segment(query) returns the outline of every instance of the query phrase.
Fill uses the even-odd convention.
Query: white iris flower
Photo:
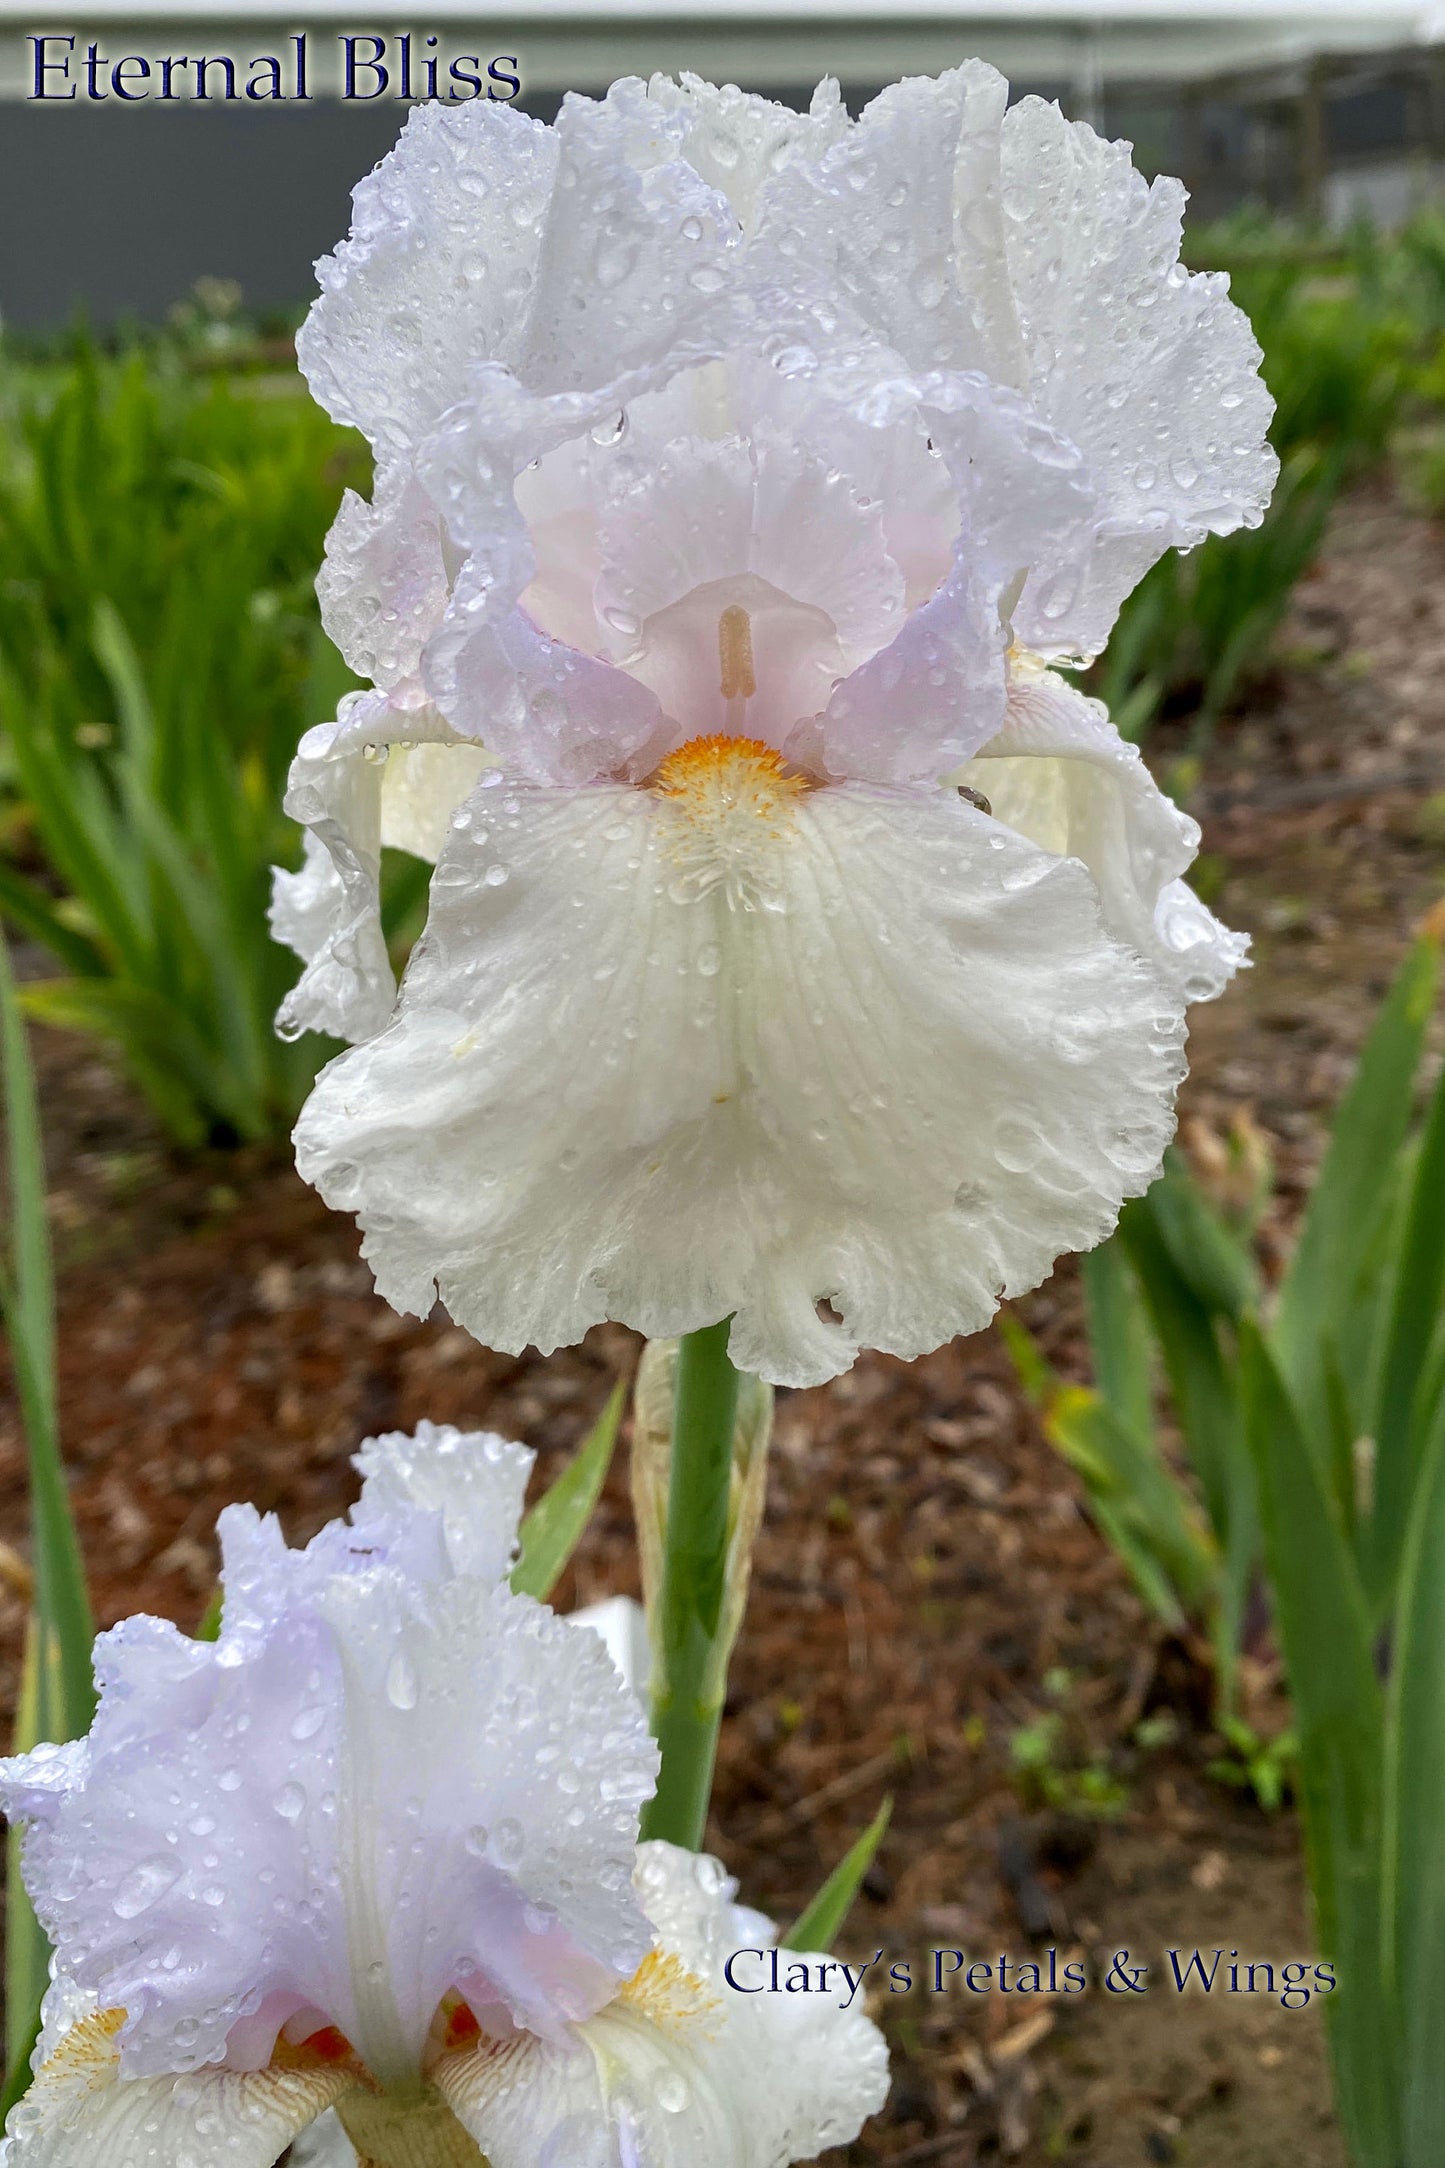
[[[0,1802],[26,1825],[25,1880],[57,1954],[35,2081],[8,2123],[5,2168],[266,2168],[330,2109],[330,2154],[394,2168],[777,2168],[854,2134],[887,2091],[882,2038],[858,2008],[731,1993],[720,1969],[733,1948],[770,1939],[768,1922],[737,1907],[717,1862],[635,1840],[657,1761],[643,1718],[597,1635],[510,1591],[507,1579],[531,1454],[516,1445],[430,1426],[364,1447],[361,1503],[299,1553],[248,1508],[223,1515],[226,1609],[218,1643],[194,1642],[160,1619],[132,1618],[96,1644],[101,1703],[89,1738],[0,1764]]]
[[[823,1380],[869,1344],[909,1358],[986,1322],[1000,1296],[1035,1285],[1059,1253],[1096,1244],[1157,1171],[1182,1070],[1185,1002],[1219,992],[1244,952],[1182,882],[1199,837],[1094,704],[1047,666],[1097,654],[1125,595],[1160,553],[1260,519],[1275,473],[1256,346],[1223,281],[1179,266],[1182,192],[1036,99],[1007,110],[1003,79],[974,64],[885,92],[854,124],[826,85],[806,116],[693,81],[619,84],[602,104],[569,98],[552,129],[503,108],[423,108],[357,196],[352,236],[328,261],[300,351],[317,396],[377,449],[375,502],[346,501],[320,587],[330,632],[372,686],[302,744],[286,803],[308,830],[304,871],[279,877],[274,925],[308,963],[282,1021],[358,1042],[324,1072],[297,1128],[298,1165],[332,1205],[356,1212],[381,1293],[424,1314],[437,1297],[492,1347],[568,1344],[608,1316],[662,1338],[732,1316],[732,1361],[780,1384]],[[428,926],[397,996],[376,915],[383,844],[435,860]]]

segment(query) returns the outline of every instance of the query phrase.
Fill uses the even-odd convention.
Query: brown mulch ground
[[[915,1991],[881,2000],[894,2047],[894,2097],[847,2159],[964,2166],[993,2157],[1114,2168],[1179,2159],[1203,2168],[1338,2167],[1316,2010],[1285,2012],[1273,1997],[968,1995],[957,1976],[934,1994],[926,1951],[1103,1958],[1122,1947],[1157,1968],[1166,1945],[1284,1960],[1310,1950],[1295,1832],[1212,1781],[1202,1678],[1188,1651],[1161,1643],[1019,1394],[995,1333],[907,1365],[872,1356],[825,1389],[780,1396],[768,1511],[723,1744],[711,1839],[753,1902],[790,1917],[888,1791],[895,1818],[846,1935],[848,1953],[913,1965]],[[632,1335],[610,1327],[551,1360],[490,1355],[446,1322],[398,1319],[373,1294],[349,1224],[327,1215],[285,1165],[252,1156],[179,1165],[107,1067],[75,1041],[38,1038],[62,1280],[62,1412],[80,1522],[102,1620],[147,1607],[194,1624],[213,1586],[215,1513],[230,1499],[253,1498],[302,1539],[355,1495],[348,1456],[364,1435],[430,1418],[495,1428],[535,1445],[548,1480],[637,1352]],[[1201,1160],[1241,1113],[1268,1139],[1281,1175],[1266,1240],[1280,1247],[1318,1154],[1324,1120],[1412,927],[1441,890],[1445,780],[1445,538],[1373,489],[1351,500],[1281,642],[1289,666],[1217,748],[1201,795],[1221,914],[1255,934],[1256,968],[1197,1022],[1183,1131]],[[1010,1771],[1010,1736],[1051,1709],[1061,1713],[1064,1765],[1106,1767],[1125,1802],[1116,1821],[1092,1823],[1022,1797]],[[623,1455],[558,1603],[636,1587]],[[1020,1310],[1063,1370],[1086,1375],[1075,1274],[1067,1266]],[[0,1535],[23,1551],[26,1521],[21,1440],[10,1408],[0,1424]],[[24,1606],[0,1584],[0,1701],[13,1700]],[[1264,1718],[1280,1716],[1267,1664],[1254,1680]]]

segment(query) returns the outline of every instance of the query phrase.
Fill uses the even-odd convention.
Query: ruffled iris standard
[[[772,1941],[771,1923],[733,1904],[734,1886],[714,1860],[635,1839],[657,1761],[641,1712],[595,1633],[510,1590],[507,1579],[531,1454],[502,1440],[429,1426],[363,1448],[361,1503],[299,1552],[247,1508],[222,1516],[226,1609],[218,1642],[195,1642],[157,1618],[130,1619],[96,1644],[100,1707],[89,1738],[0,1764],[0,1805],[26,1828],[24,1878],[57,1954],[34,2083],[7,2125],[5,2168],[267,2168],[314,2126],[315,2157],[392,2168],[713,2168],[781,2168],[853,2135],[887,2093],[884,2042],[860,2008],[731,1994],[722,1973],[731,1950]]]
[[[343,506],[320,587],[329,630],[371,686],[301,745],[286,802],[308,831],[304,870],[278,878],[274,924],[308,966],[282,1020],[357,1042],[324,1072],[296,1130],[298,1165],[331,1204],[356,1212],[381,1293],[423,1313],[436,1298],[488,1345],[555,1347],[608,1316],[663,1337],[732,1317],[732,1361],[778,1383],[809,1384],[843,1369],[863,1343],[910,1357],[986,1322],[1000,1296],[1035,1285],[1061,1251],[1091,1247],[1157,1171],[1182,1070],[1185,1002],[1219,992],[1244,951],[1183,884],[1199,833],[1155,788],[1137,754],[1051,665],[1097,653],[1128,590],[1161,552],[1259,519],[1275,473],[1256,345],[1220,278],[1190,277],[1177,262],[1183,191],[1136,175],[1126,153],[974,65],[888,91],[852,123],[827,85],[805,116],[693,81],[619,84],[602,104],[569,98],[552,129],[500,108],[422,109],[357,197],[353,235],[329,261],[300,349],[316,395],[376,447],[375,497]],[[376,890],[383,845],[435,859],[428,923],[398,996],[381,937]]]

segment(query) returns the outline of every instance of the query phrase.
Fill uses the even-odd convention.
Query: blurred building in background
[[[442,0],[415,17],[403,66],[402,21],[371,19],[347,0],[84,0],[77,15],[45,17],[20,0],[0,0],[0,318],[20,327],[57,326],[81,308],[96,322],[159,315],[203,276],[237,281],[254,308],[295,309],[311,292],[311,261],[345,230],[349,187],[394,141],[430,51],[499,62],[514,60],[526,109],[548,118],[567,89],[598,93],[618,75],[689,69],[801,104],[822,75],[836,75],[854,107],[900,74],[936,72],[974,53],[996,63],[1020,94],[1041,92],[1109,134],[1130,137],[1143,170],[1180,172],[1206,219],[1252,201],[1274,213],[1337,226],[1360,214],[1391,224],[1445,186],[1445,0],[1093,0],[1077,9],[1051,0],[897,0],[691,0],[527,0],[508,13]],[[285,69],[281,101],[247,101],[248,63],[275,54]],[[171,102],[156,102],[159,61],[182,54]],[[46,97],[36,99],[36,38],[49,33]],[[306,36],[306,103],[295,98],[295,38]],[[83,60],[93,40],[102,61],[91,98]],[[152,68],[128,67],[118,96],[109,69],[131,56]],[[343,58],[348,34],[358,63],[347,100]],[[211,59],[197,97],[196,60]]]

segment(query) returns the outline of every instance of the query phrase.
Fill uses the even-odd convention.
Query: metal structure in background
[[[1445,0],[1100,0],[1074,8],[1054,0],[884,0],[612,0],[523,0],[514,11],[439,0],[413,19],[416,56],[428,31],[454,52],[517,56],[527,109],[549,118],[567,88],[596,93],[619,74],[687,69],[801,103],[824,73],[837,75],[854,107],[902,73],[933,73],[975,53],[999,65],[1016,89],[1058,98],[1068,112],[1133,141],[1143,170],[1181,172],[1204,218],[1251,199],[1275,211],[1338,225],[1359,211],[1393,224],[1445,183],[1445,43]],[[408,108],[394,93],[348,104],[341,97],[340,33],[363,31],[368,13],[344,0],[85,0],[63,21],[20,0],[0,0],[0,317],[19,327],[56,327],[81,307],[94,321],[159,316],[204,274],[237,281],[256,308],[292,309],[310,292],[312,260],[346,228],[346,192],[392,142]],[[107,57],[277,52],[303,27],[308,32],[310,103],[253,104],[216,94],[165,105],[87,99],[35,103],[32,35],[49,30],[73,35],[78,60],[93,37]],[[374,21],[394,49],[405,18]]]
[[[1103,89],[1100,118],[1106,133],[1132,139],[1143,170],[1177,172],[1189,186],[1195,216],[1208,219],[1248,201],[1308,223],[1338,229],[1360,215],[1386,227],[1399,224],[1419,205],[1445,191],[1445,45],[1412,46],[1354,55],[1318,54],[1261,68],[1163,86],[1156,82],[1113,82]]]

